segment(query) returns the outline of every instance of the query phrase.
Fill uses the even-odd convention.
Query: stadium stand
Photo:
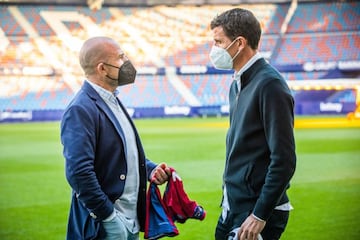
[[[122,100],[125,105],[131,107],[137,106],[146,107],[157,107],[177,105],[185,105],[186,103],[182,97],[170,83],[166,80],[165,76],[161,76],[157,75],[153,76],[141,75],[136,78],[136,84],[132,85],[125,86],[119,89],[120,91],[119,96]]]
[[[95,35],[105,35],[118,39],[121,45],[138,69],[138,77],[134,85],[121,88],[119,94],[128,108],[154,108],[170,106],[224,106],[228,104],[227,93],[231,80],[231,72],[218,72],[212,68],[208,56],[212,43],[209,23],[216,14],[236,6],[224,5],[196,5],[123,7],[105,6],[95,11],[85,6],[38,5],[34,6],[5,4],[0,6],[0,112],[10,110],[19,111],[46,110],[53,109],[62,111],[83,82],[83,74],[78,62],[78,50],[84,40]],[[298,2],[296,6],[290,2],[243,4],[237,6],[252,10],[260,20],[263,30],[260,52],[266,59],[276,66],[293,87],[297,82],[327,79],[359,79],[360,45],[360,1],[317,1],[313,2]],[[358,94],[353,93],[360,88],[358,83],[351,88],[331,87],[325,94],[318,92],[312,100],[317,101],[319,95],[325,101],[345,102],[350,104],[347,111],[355,108]],[[301,102],[309,96],[309,88],[295,87],[293,92],[297,101]],[[190,72],[182,71],[187,67],[192,68]],[[319,90],[330,88],[322,85]],[[305,113],[302,107],[298,114]]]
[[[45,109],[52,110],[59,109],[63,109],[72,97],[74,92],[63,82],[61,78],[53,78],[34,76],[36,77],[26,76],[9,76],[5,77],[1,76],[0,79],[2,86],[0,93],[1,102],[2,106],[2,110],[22,110]]]

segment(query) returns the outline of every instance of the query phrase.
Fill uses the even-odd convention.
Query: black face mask
[[[102,64],[107,65],[119,69],[118,75],[118,79],[111,78],[110,76],[106,75],[109,78],[115,81],[117,80],[118,84],[118,86],[120,86],[134,83],[135,81],[137,71],[136,70],[130,61],[125,61],[121,67],[120,68],[116,66],[110,64],[104,63]]]

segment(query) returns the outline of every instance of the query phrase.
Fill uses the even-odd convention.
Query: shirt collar
[[[246,64],[237,72],[235,72],[233,76],[234,80],[240,81],[240,78],[242,74],[254,64],[257,60],[261,58],[261,56],[259,52],[258,52],[253,56],[252,56]]]
[[[96,84],[95,84],[88,80],[86,80],[95,90],[100,96],[102,99],[110,101],[116,103],[116,97],[118,93],[118,92],[117,88],[113,93],[103,88]]]

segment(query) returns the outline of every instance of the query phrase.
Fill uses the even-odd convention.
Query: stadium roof
[[[47,4],[54,5],[87,5],[99,3],[103,5],[108,5],[115,6],[113,5],[122,6],[142,6],[165,5],[172,5],[183,4],[192,5],[215,4],[230,4],[253,3],[272,3],[291,2],[291,0],[121,0],[123,1],[115,0],[0,0],[0,4],[44,4],[49,5]],[[313,1],[315,0],[296,0],[299,2]]]

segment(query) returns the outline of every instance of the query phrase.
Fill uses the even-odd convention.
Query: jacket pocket
[[[246,181],[249,188],[253,195],[258,196],[260,193],[265,181],[265,178],[267,166],[264,165],[266,164],[259,164],[251,163],[249,167],[249,172],[248,172]]]
[[[94,220],[90,215],[88,210],[73,193],[72,203],[71,205],[69,219],[66,239],[71,240],[75,239],[79,239],[90,240],[97,239],[103,234],[102,227],[100,222]]]

